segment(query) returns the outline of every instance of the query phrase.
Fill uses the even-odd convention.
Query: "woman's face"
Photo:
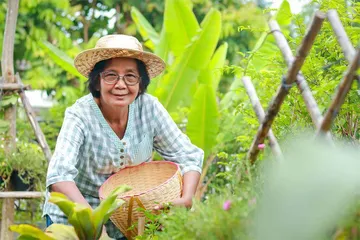
[[[117,74],[121,76],[127,75],[130,78],[140,77],[135,59],[129,58],[113,58],[108,61],[103,71],[102,77],[100,77],[100,100],[102,104],[106,104],[112,107],[125,107],[132,103],[138,95],[139,91],[139,82],[131,86],[126,84],[123,77],[118,81],[112,84],[110,84],[104,80],[104,74],[111,78]]]

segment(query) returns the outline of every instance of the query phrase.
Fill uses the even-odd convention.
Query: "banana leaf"
[[[165,27],[163,25],[163,27],[160,34],[160,39],[159,43],[155,48],[155,54],[164,60],[164,61],[167,65],[169,64],[168,60],[169,50],[170,52],[169,42],[165,31]],[[150,83],[147,89],[147,90],[150,94],[154,94],[156,90],[157,89],[161,86],[163,73],[161,75],[151,79]]]
[[[165,27],[166,33],[171,50],[176,57],[181,55],[186,47],[191,41],[192,37],[196,35],[196,34],[199,29],[199,25],[190,5],[188,0],[166,0],[165,5],[164,18],[164,22],[163,27]]]
[[[153,52],[154,50],[156,45],[158,45],[160,40],[160,36],[147,20],[140,12],[136,7],[132,7],[131,10],[131,16],[138,30],[144,41],[149,41],[147,45]]]
[[[207,14],[202,24],[202,30],[193,38],[191,43],[176,60],[172,67],[169,69],[169,73],[165,76],[162,82],[162,86],[155,91],[155,94],[159,99],[167,110],[171,111],[175,110],[179,103],[184,97],[188,97],[190,87],[196,80],[202,69],[206,68],[209,63],[218,41],[221,29],[221,15],[219,11],[212,9]]]
[[[200,83],[196,93],[194,97],[188,118],[188,122],[186,132],[189,137],[194,144],[199,147],[203,149],[205,153],[205,158],[206,160],[216,142],[216,137],[218,132],[219,126],[219,116],[215,92],[211,84],[206,84]]]
[[[73,59],[69,57],[66,53],[62,51],[50,43],[46,41],[42,41],[44,42],[38,42],[39,46],[46,51],[56,64],[62,68],[67,72],[77,77],[84,82],[87,80],[86,78],[79,73],[73,64]]]
[[[223,68],[225,64],[228,47],[228,44],[225,42],[216,50],[209,64],[209,69],[212,73],[212,86],[215,91],[217,90],[222,74],[222,68]]]

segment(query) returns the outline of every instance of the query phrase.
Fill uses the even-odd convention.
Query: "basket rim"
[[[163,163],[175,165],[177,169],[173,175],[171,177],[161,184],[155,187],[151,188],[146,191],[142,192],[138,194],[128,195],[121,197],[122,199],[125,198],[130,198],[136,196],[140,196],[148,193],[157,189],[166,184],[175,177],[176,177],[178,171],[180,171],[180,169],[179,165],[173,162],[169,161],[151,161],[149,162],[144,162],[140,164],[132,166],[128,166],[122,169],[114,174],[107,179],[101,186],[99,190],[99,196],[100,200],[103,200],[104,199],[103,192],[103,187],[105,184],[106,183],[111,180],[111,178],[115,177],[115,175],[120,173],[121,171],[122,170],[129,168],[134,168],[142,166],[140,165],[151,164],[163,164]]]

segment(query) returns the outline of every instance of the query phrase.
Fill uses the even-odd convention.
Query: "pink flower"
[[[265,148],[265,144],[263,143],[264,144],[260,144],[259,143],[258,148],[261,150]]]
[[[226,211],[230,209],[231,207],[231,201],[230,200],[226,200],[223,205],[223,209]]]
[[[250,202],[248,202],[250,206],[257,204],[256,203],[256,198],[255,197],[252,199],[248,201]]]

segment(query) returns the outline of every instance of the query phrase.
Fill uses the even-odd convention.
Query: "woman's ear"
[[[96,91],[100,92],[100,75],[97,79],[97,83],[95,89]]]

